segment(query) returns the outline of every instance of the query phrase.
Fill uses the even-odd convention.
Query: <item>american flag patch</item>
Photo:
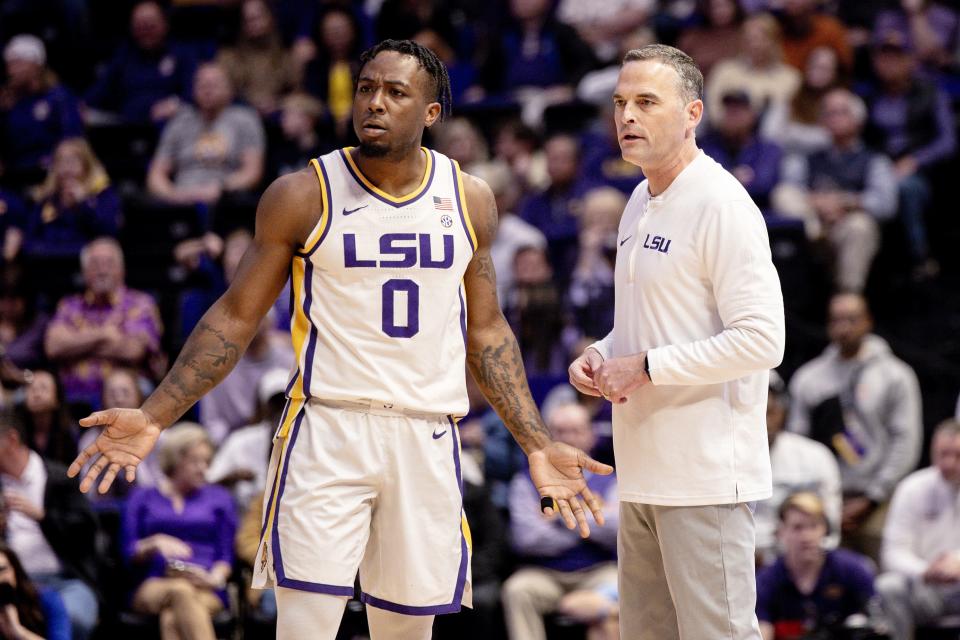
[[[452,198],[442,198],[435,196],[433,198],[434,206],[436,210],[445,211],[453,211]]]

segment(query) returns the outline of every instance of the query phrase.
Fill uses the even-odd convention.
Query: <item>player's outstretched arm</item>
[[[134,481],[136,466],[150,453],[161,431],[176,420],[203,395],[217,384],[232,370],[253,337],[262,318],[275,301],[286,281],[293,253],[319,218],[322,206],[317,180],[309,170],[283,177],[274,182],[264,193],[257,210],[255,238],[243,258],[231,286],[204,315],[187,340],[172,368],[140,409],[108,409],[94,413],[80,421],[82,427],[101,425],[105,427],[93,444],[81,451],[68,470],[70,477],[76,476],[89,460],[94,460],[81,483],[81,491],[86,492],[103,473],[98,490],[106,492],[119,472],[123,470],[128,481]]]
[[[498,218],[494,197],[489,187],[481,180],[465,174],[464,183],[468,209],[477,235],[478,247],[465,275],[468,312],[468,342],[467,357],[469,369],[483,392],[529,458],[531,476],[542,497],[552,498],[569,528],[573,529],[579,524],[581,535],[588,536],[589,530],[583,506],[578,496],[582,496],[597,522],[603,523],[602,507],[587,487],[582,470],[605,474],[613,472],[611,467],[597,462],[580,450],[552,440],[529,391],[521,354],[515,337],[500,310],[496,290],[496,279],[490,253],[490,247],[496,235]],[[551,514],[554,508],[548,507],[546,511]]]

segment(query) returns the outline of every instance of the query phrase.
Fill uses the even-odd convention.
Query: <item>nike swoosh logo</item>
[[[445,430],[439,433],[439,434],[435,431],[433,432],[432,437],[435,440],[440,438],[447,433],[447,432],[446,428]]]
[[[347,216],[367,207],[369,205],[364,205],[353,209],[349,210],[345,208],[341,211],[343,216]]]
[[[632,235],[630,235],[620,241],[619,245],[622,246],[629,240],[632,238]]]

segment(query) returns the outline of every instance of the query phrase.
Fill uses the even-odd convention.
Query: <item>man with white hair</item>
[[[112,238],[99,238],[86,245],[81,252],[80,257],[85,292],[62,299],[45,335],[44,345],[47,357],[58,366],[67,401],[88,403],[99,408],[104,377],[114,368],[127,367],[147,374],[152,364],[158,364],[162,326],[156,302],[148,294],[126,288],[123,252],[118,242]]]
[[[834,255],[834,282],[837,290],[858,293],[863,291],[873,259],[879,249],[880,235],[878,224],[893,217],[897,210],[897,182],[892,162],[884,155],[866,147],[860,137],[867,115],[866,107],[860,98],[846,89],[833,89],[824,97],[821,118],[832,139],[830,147],[806,156],[794,156],[784,161],[783,184],[773,193],[773,207],[779,214],[803,219],[808,236],[812,241],[827,241]]]
[[[0,159],[10,179],[23,184],[34,184],[41,181],[56,145],[65,138],[83,135],[83,127],[76,99],[47,71],[45,46],[38,37],[27,34],[13,36],[3,49],[3,58],[6,69],[7,84],[3,87],[7,99],[0,106]]]
[[[591,530],[590,539],[584,539],[575,531],[568,530],[561,521],[539,513],[540,494],[526,472],[519,472],[511,483],[509,498],[512,549],[519,557],[520,568],[503,584],[502,597],[508,634],[510,640],[547,640],[543,616],[561,609],[564,596],[576,590],[594,590],[617,583],[616,552],[616,537],[619,520],[616,476],[585,473],[588,487],[603,500],[605,523]],[[583,406],[572,401],[556,405],[544,412],[545,421],[554,439],[589,452],[596,442],[589,413]]]

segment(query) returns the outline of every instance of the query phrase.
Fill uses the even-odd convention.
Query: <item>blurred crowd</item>
[[[530,383],[553,435],[613,463],[609,404],[577,395],[564,381],[570,359],[613,327],[613,268],[620,215],[643,174],[620,157],[611,99],[621,57],[629,50],[655,41],[675,45],[691,55],[705,73],[705,117],[697,145],[739,179],[765,216],[787,307],[787,356],[780,372],[772,372],[767,416],[775,496],[758,506],[758,611],[765,638],[956,638],[960,630],[960,424],[960,340],[959,221],[953,216],[960,75],[960,3],[955,0],[354,0],[6,0],[0,4],[0,479],[0,638],[85,638],[147,633],[167,638],[270,637],[277,606],[271,594],[245,588],[257,548],[268,456],[293,361],[285,291],[232,374],[163,437],[131,486],[121,480],[106,494],[82,495],[64,469],[97,432],[80,430],[76,419],[102,407],[137,407],[163,375],[190,331],[229,283],[252,237],[256,203],[267,183],[324,153],[356,142],[350,119],[359,52],[383,38],[411,38],[434,50],[450,69],[454,117],[428,131],[426,142],[492,186],[501,225],[492,249],[502,310],[519,338]],[[465,510],[473,532],[474,610],[436,620],[436,638],[617,638],[616,478],[590,477],[589,484],[606,504],[607,522],[586,541],[541,515],[523,454],[470,380],[470,412],[461,422]],[[364,637],[361,605],[352,603],[342,637]]]

